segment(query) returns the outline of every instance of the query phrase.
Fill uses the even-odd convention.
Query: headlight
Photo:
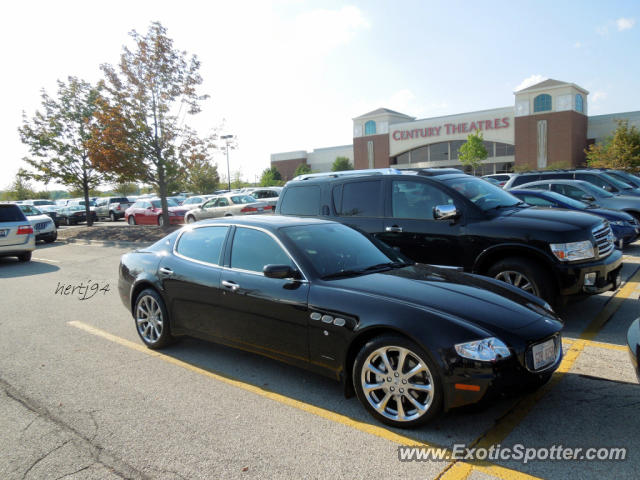
[[[625,224],[625,222],[621,220],[617,220],[619,221],[610,221],[609,223],[613,225],[622,226],[626,225]]]
[[[595,257],[594,248],[590,240],[584,241],[560,244],[550,244],[551,251],[560,261],[572,261],[590,259]]]
[[[457,353],[462,357],[474,360],[485,361],[494,361],[502,358],[506,358],[510,356],[510,352],[507,346],[500,340],[494,337],[484,339],[465,343],[457,344],[454,346]]]

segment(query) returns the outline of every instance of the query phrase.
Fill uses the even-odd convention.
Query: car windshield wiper
[[[343,270],[326,275],[320,278],[324,280],[353,276],[393,269],[396,268],[401,268],[406,266],[413,265],[413,263],[403,262],[385,262],[378,264],[372,265],[368,267],[359,269],[351,269]]]

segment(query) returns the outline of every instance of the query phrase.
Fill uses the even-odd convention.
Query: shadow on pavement
[[[44,274],[54,272],[60,270],[59,267],[46,263],[33,260],[29,262],[21,262],[11,256],[6,258],[0,258],[0,278],[14,278],[30,276]]]

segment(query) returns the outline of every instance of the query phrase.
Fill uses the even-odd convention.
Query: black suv
[[[579,169],[575,170],[554,170],[525,172],[513,175],[506,183],[503,187],[506,190],[528,183],[541,180],[559,179],[566,180],[582,180],[590,183],[611,193],[615,194],[631,196],[640,196],[640,189],[602,170],[596,169]]]
[[[276,206],[276,214],[330,218],[356,227],[373,235],[417,262],[436,265],[461,267],[466,271],[490,276],[521,288],[552,303],[557,303],[569,296],[583,293],[594,294],[617,288],[620,282],[621,253],[614,249],[612,232],[607,222],[592,215],[578,212],[531,207],[505,191],[481,179],[460,173],[441,174],[437,169],[424,169],[412,172],[387,169],[335,174],[315,174],[299,177],[287,183]]]

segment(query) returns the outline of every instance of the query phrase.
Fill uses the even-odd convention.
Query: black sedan
[[[259,216],[202,221],[182,228],[148,248],[123,255],[119,273],[119,293],[126,308],[132,313],[138,334],[149,348],[162,348],[181,335],[196,336],[279,359],[342,381],[347,397],[355,393],[373,417],[392,426],[409,427],[424,423],[450,408],[478,402],[482,398],[507,389],[535,388],[545,382],[558,367],[562,356],[561,335],[562,322],[544,301],[498,280],[410,262],[385,245],[346,225],[328,221],[295,217]]]
[[[637,239],[640,234],[640,223],[634,217],[627,213],[622,211],[598,207],[592,204],[588,204],[571,198],[553,191],[529,189],[511,189],[509,192],[530,205],[541,207],[558,208],[581,211],[602,217],[608,221],[614,235],[617,248],[622,248]]]

